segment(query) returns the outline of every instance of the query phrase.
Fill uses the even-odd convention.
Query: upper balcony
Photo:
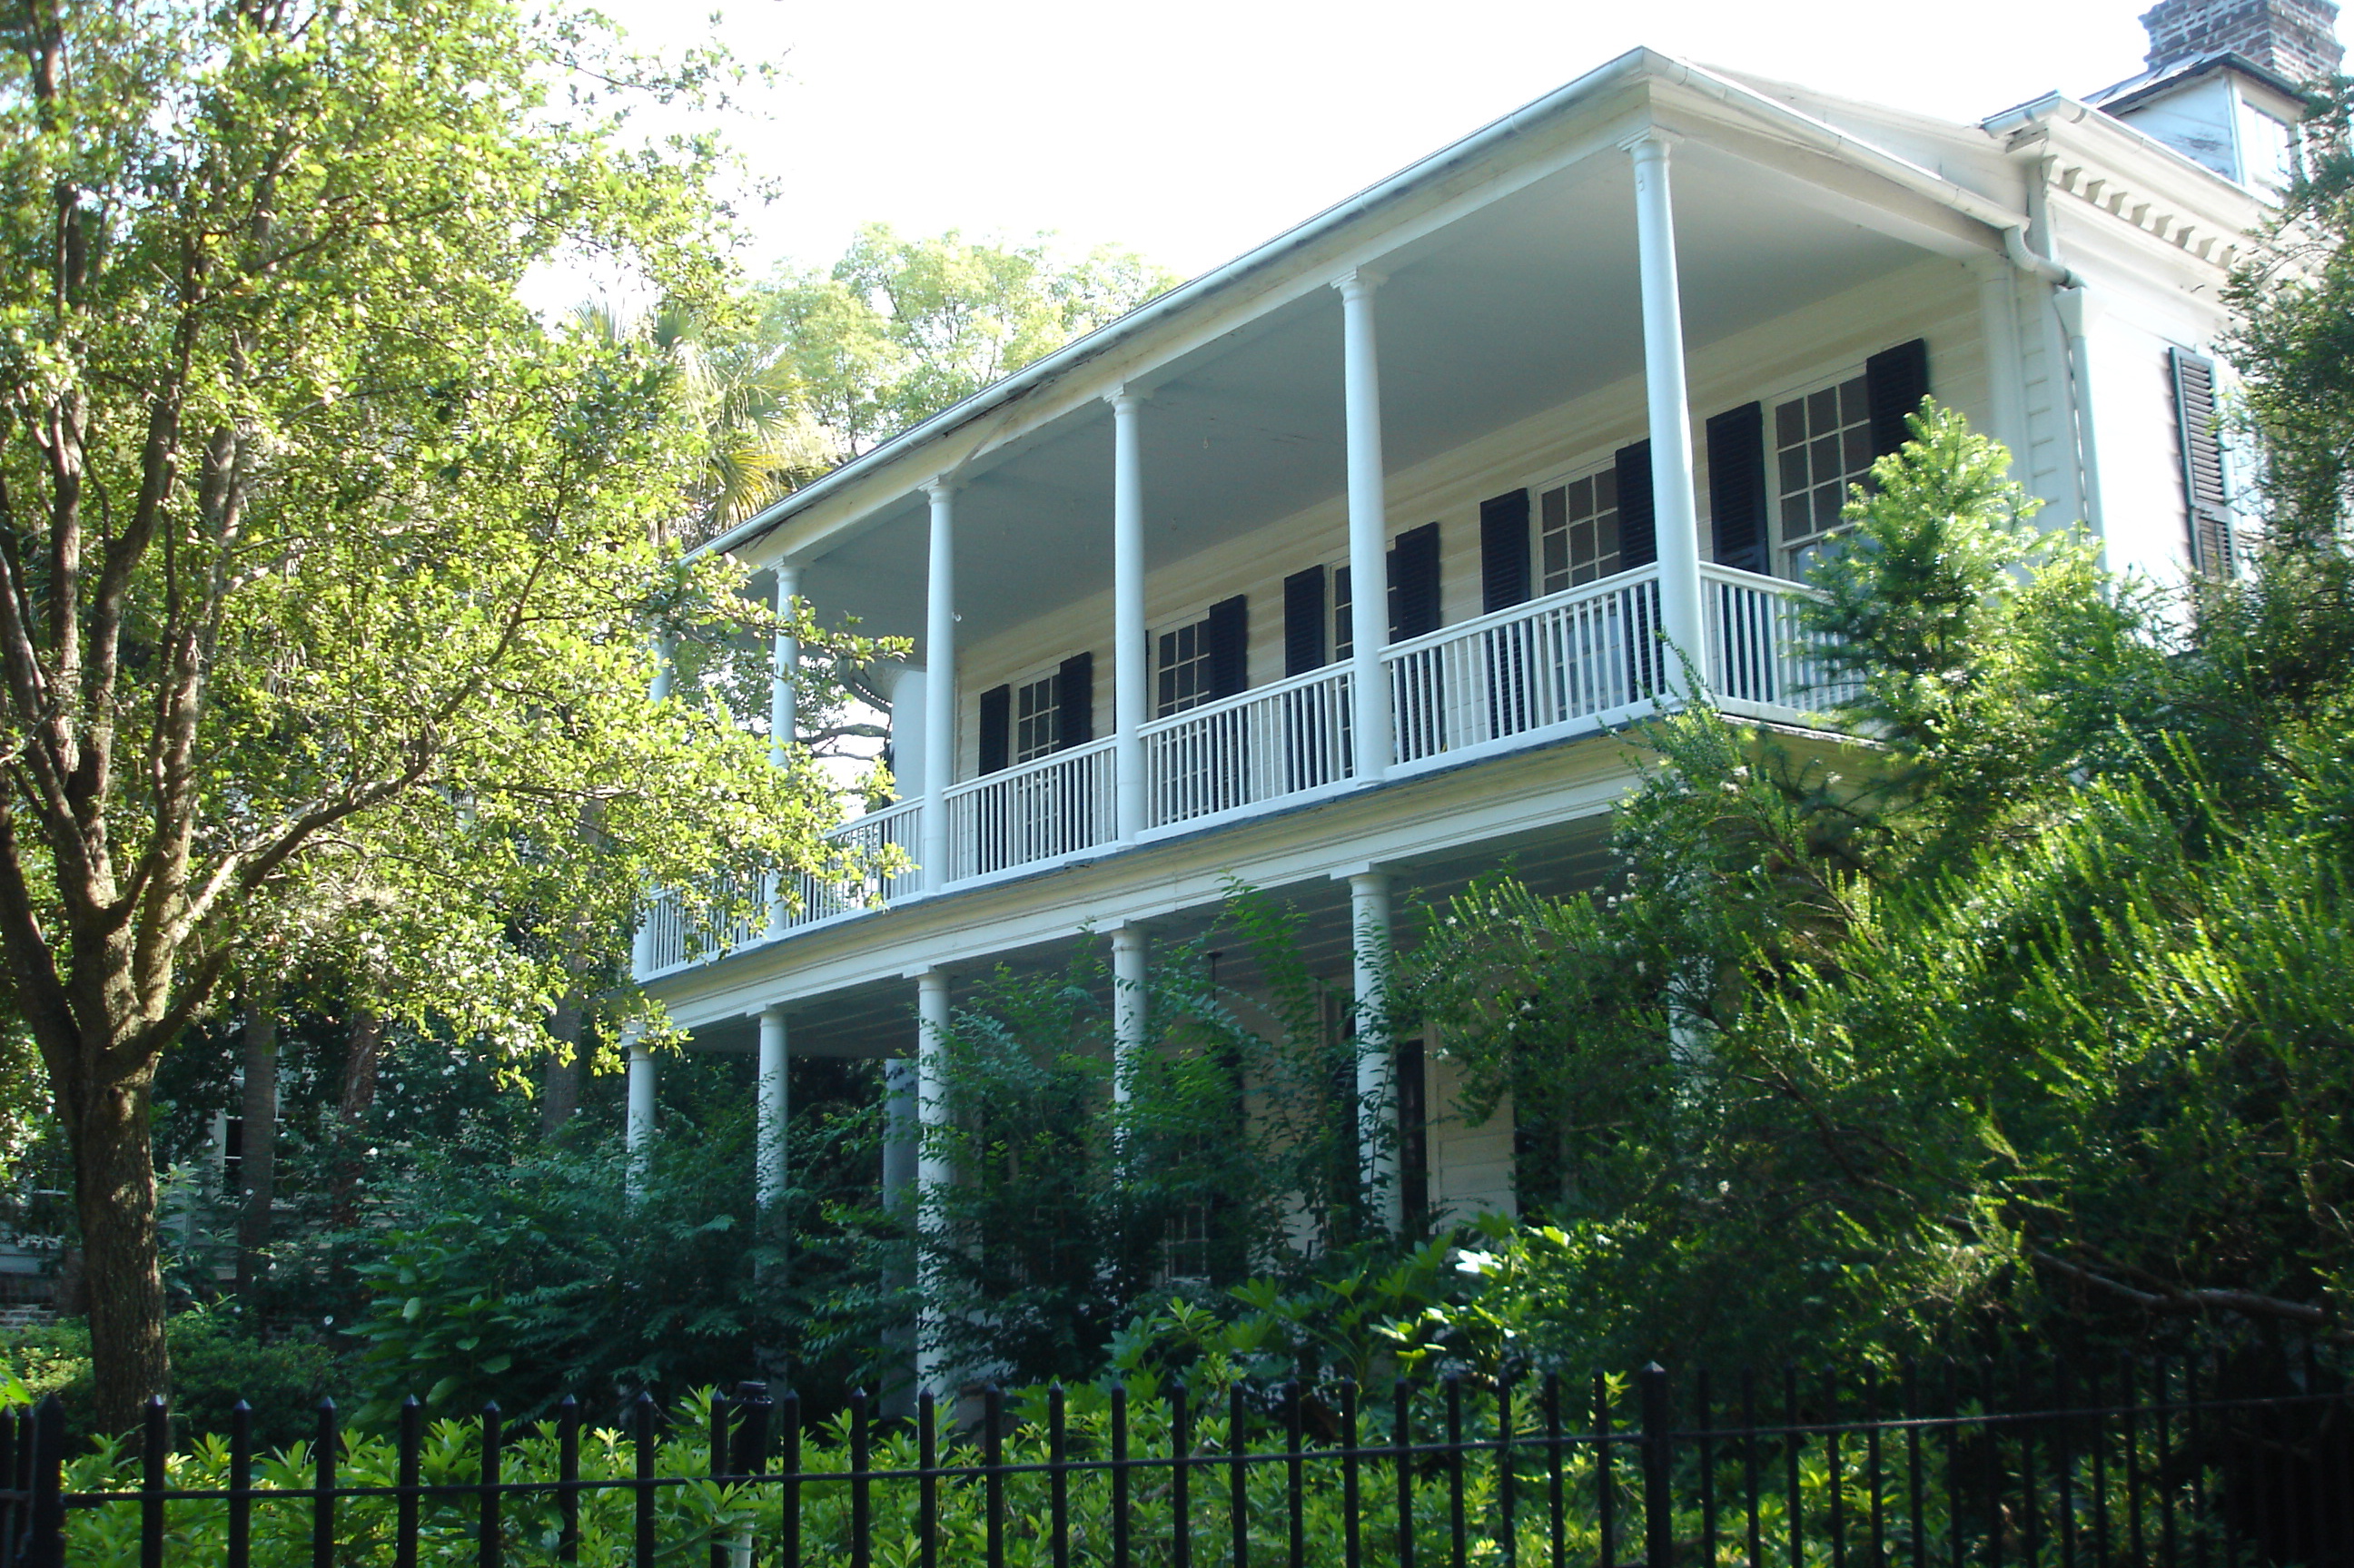
[[[2031,164],[2009,139],[1899,115],[1831,124],[1758,90],[1638,50],[847,464],[721,541],[777,593],[917,646],[893,689],[893,747],[903,801],[838,830],[848,845],[901,852],[892,874],[750,891],[738,929],[695,938],[667,906],[640,933],[639,977],[677,972],[719,944],[760,946],[894,906],[1141,851],[1609,728],[1678,696],[1685,660],[1724,710],[1794,724],[1833,702],[1793,615],[1806,563],[1835,529],[1848,487],[1903,439],[1903,418],[1927,392],[2006,440],[2056,516],[2085,515],[2086,481],[2053,285],[2070,274],[2025,249]],[[1354,615],[1351,584],[1384,583],[1386,615]],[[790,710],[792,669],[778,670],[779,712]]]

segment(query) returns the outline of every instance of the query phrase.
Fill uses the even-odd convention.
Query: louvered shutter
[[[1754,402],[1709,418],[1706,432],[1715,561],[1723,565],[1762,573],[1766,568],[1765,550],[1766,489],[1762,404]]]
[[[1283,587],[1284,601],[1285,673],[1287,676],[1302,674],[1322,667],[1326,662],[1326,569],[1320,565],[1287,577]]]
[[[1927,350],[1925,339],[1915,339],[1870,356],[1866,363],[1867,393],[1874,458],[1897,451],[1910,438],[1906,417],[1915,413],[1929,391]]]
[[[1247,689],[1247,611],[1246,596],[1237,596],[1211,606],[1206,616],[1211,696],[1214,698],[1235,695]]]
[[[1618,450],[1615,455],[1621,569],[1630,569],[1652,564],[1657,558],[1655,512],[1650,442],[1647,440]]]
[[[1066,749],[1093,741],[1094,692],[1092,652],[1080,652],[1064,660],[1058,669],[1057,697],[1058,749]]]
[[[1392,641],[1403,641],[1437,629],[1440,623],[1439,581],[1440,572],[1438,524],[1433,522],[1398,535],[1388,556],[1390,634]]]
[[[1527,600],[1531,597],[1530,565],[1530,493],[1525,488],[1483,501],[1480,509],[1480,530],[1483,613],[1502,609]]]
[[[2179,348],[2169,349],[2177,415],[2179,455],[2184,486],[2192,569],[2212,578],[2229,577],[2234,569],[2234,542],[2220,446],[2215,432],[2214,366],[2211,361]]]
[[[979,700],[978,767],[981,773],[987,774],[1004,769],[1011,762],[1012,689],[1010,685],[1000,685],[981,692]]]

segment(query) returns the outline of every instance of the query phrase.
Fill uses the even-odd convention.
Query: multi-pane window
[[[1542,491],[1539,497],[1541,594],[1549,594],[1612,575],[1621,568],[1617,473],[1615,467],[1609,467]]]
[[[1165,717],[1204,704],[1214,697],[1211,622],[1207,618],[1162,633],[1158,641],[1156,715]]]
[[[1781,543],[1788,575],[1800,577],[1827,537],[1841,526],[1840,514],[1850,486],[1867,478],[1874,458],[1866,377],[1859,376],[1777,406],[1775,414],[1776,470]]]
[[[1061,678],[1059,673],[1015,687],[1013,715],[1013,762],[1022,763],[1061,749]]]

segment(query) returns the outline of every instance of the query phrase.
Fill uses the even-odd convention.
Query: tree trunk
[[[543,1079],[542,1135],[552,1138],[560,1133],[578,1109],[583,1075],[580,1050],[585,998],[583,990],[577,982],[567,990],[551,1014],[547,1031],[557,1046],[549,1055]]]
[[[258,1285],[261,1271],[260,1254],[270,1239],[274,1195],[274,1167],[278,1095],[278,1023],[273,997],[265,996],[245,1001],[242,1034],[242,1083],[239,1183],[244,1194],[239,1224],[236,1287],[240,1296],[249,1296]]]
[[[348,1226],[356,1217],[356,1194],[364,1157],[359,1147],[376,1089],[382,1039],[382,1021],[373,1009],[363,1006],[354,1009],[349,1024],[348,1045],[339,1097],[341,1147],[330,1201],[334,1224]]]
[[[149,1130],[150,1075],[143,1071],[130,1081],[106,1084],[80,1097],[80,1114],[70,1119],[78,1209],[87,1262],[88,1318],[93,1348],[95,1418],[100,1431],[123,1434],[136,1429],[144,1400],[169,1388],[169,1361],[164,1335],[165,1303],[158,1255],[157,1190]]]

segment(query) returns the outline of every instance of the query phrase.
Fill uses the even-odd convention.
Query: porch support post
[[[1979,286],[1981,330],[1986,343],[1991,434],[2003,442],[2012,454],[2014,475],[2023,480],[2029,472],[2017,290],[2019,278],[2006,258],[1989,255],[1974,261],[1971,268]]]
[[[650,683],[649,701],[659,704],[668,701],[672,695],[675,672],[675,643],[673,639],[666,635],[658,638],[654,643],[655,669]]]
[[[1359,1160],[1369,1212],[1386,1234],[1396,1234],[1403,1223],[1396,1132],[1394,1065],[1388,1014],[1391,948],[1392,878],[1388,872],[1372,869],[1350,874]]]
[[[936,967],[917,974],[919,1048],[917,1104],[919,1137],[917,1163],[916,1229],[919,1244],[918,1284],[922,1305],[916,1361],[918,1387],[944,1394],[947,1372],[944,1355],[937,1341],[940,1320],[935,1288],[936,1269],[923,1254],[938,1245],[937,1197],[952,1181],[953,1171],[937,1140],[949,1121],[943,1061],[950,1023],[949,976]]]
[[[1113,970],[1114,1097],[1117,1108],[1124,1108],[1131,1095],[1131,1073],[1147,1043],[1148,1012],[1148,934],[1144,927],[1129,922],[1115,928],[1112,934]]]
[[[881,1191],[885,1213],[898,1214],[909,1200],[917,1177],[918,1152],[917,1126],[918,1068],[915,1057],[896,1057],[885,1062],[885,1128],[882,1157]],[[914,1358],[915,1339],[909,1326],[904,1323],[886,1330],[886,1343],[892,1346],[902,1374],[909,1381],[886,1386],[883,1395],[883,1412],[894,1419],[915,1414],[917,1369]],[[910,1281],[907,1274],[896,1273],[885,1283],[903,1289]]]
[[[780,624],[773,641],[770,689],[770,730],[769,760],[773,767],[786,766],[797,739],[797,690],[801,647],[791,629],[800,592],[800,567],[779,563],[776,567],[775,611]]]
[[[800,567],[779,562],[775,568],[775,610],[780,626],[773,641],[770,694],[769,760],[772,768],[785,768],[798,742],[797,695],[801,644],[790,630],[800,589]],[[769,938],[784,936],[790,913],[782,874],[773,874],[767,901]]]
[[[1624,143],[1632,156],[1659,589],[1660,628],[1675,654],[1689,659],[1705,679],[1707,665],[1701,590],[1693,458],[1669,167],[1671,133],[1652,125]],[[1671,661],[1670,682],[1681,685],[1681,671]]]
[[[656,1065],[639,1028],[633,1026],[628,1034],[627,1103],[625,1124],[626,1191],[633,1198],[641,1194],[651,1159],[655,1126]]]
[[[788,1185],[789,1072],[789,1037],[787,1013],[781,1005],[770,1005],[759,1013],[758,1086],[757,1089],[756,1192],[758,1206],[763,1213],[772,1213],[782,1203]]]
[[[1118,839],[1131,843],[1146,825],[1146,760],[1140,728],[1147,719],[1149,645],[1146,623],[1143,505],[1140,463],[1140,409],[1144,395],[1123,388],[1108,399],[1114,413],[1114,628],[1115,762]]]
[[[939,891],[949,879],[949,827],[945,794],[953,779],[953,748],[958,702],[955,641],[953,488],[944,481],[927,486],[930,507],[927,611],[925,641],[926,687],[922,823],[919,857],[923,885],[928,892]]]
[[[1352,710],[1354,778],[1362,780],[1383,778],[1392,757],[1392,718],[1383,656],[1388,634],[1385,479],[1373,296],[1380,276],[1360,268],[1335,281],[1343,302],[1343,368],[1350,570],[1352,578]]]

